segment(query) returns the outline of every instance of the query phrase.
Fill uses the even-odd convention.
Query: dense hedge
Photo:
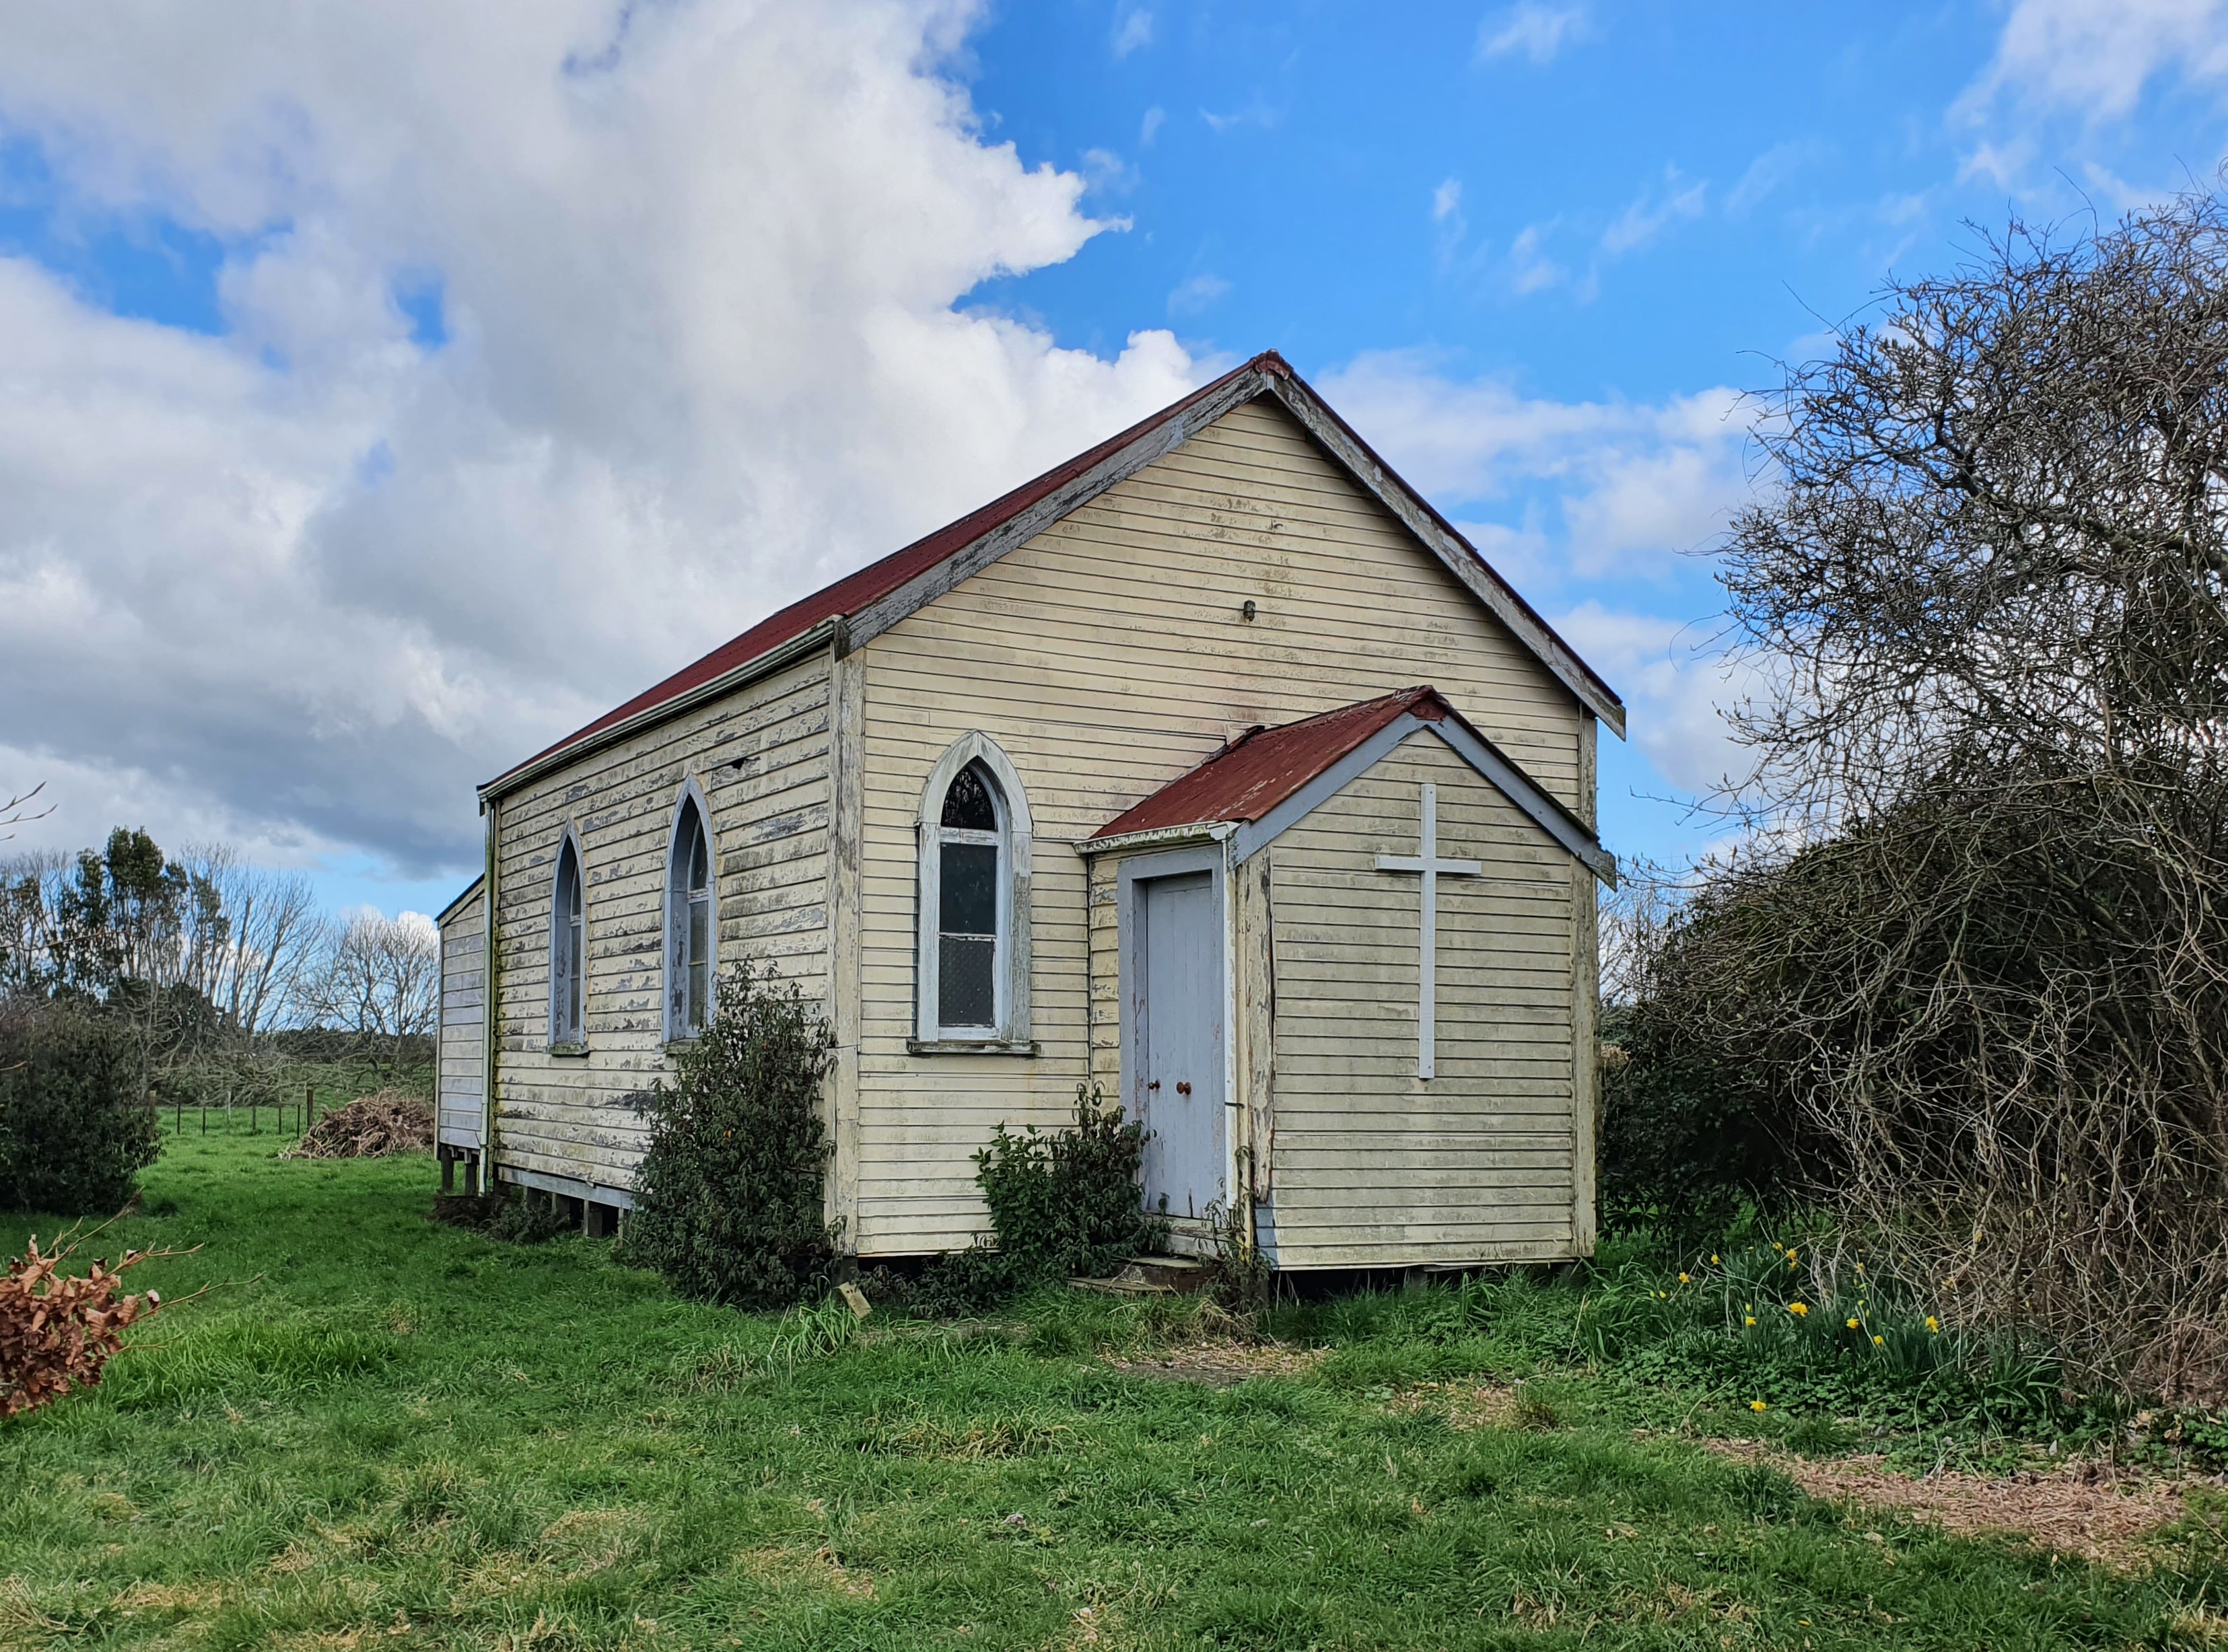
[[[161,1138],[156,1112],[139,1091],[140,1062],[126,1029],[97,1008],[22,995],[0,1003],[0,1198],[11,1209],[70,1215],[112,1214],[128,1203],[136,1193],[138,1172],[158,1157]]]

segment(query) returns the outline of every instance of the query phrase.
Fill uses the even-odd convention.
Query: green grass
[[[1774,1470],[1725,1463],[1687,1442],[1634,1432],[1719,1414],[1553,1355],[1573,1311],[1566,1291],[1516,1285],[1490,1298],[1432,1289],[1295,1311],[1280,1322],[1333,1346],[1313,1371],[1217,1390],[1117,1374],[1103,1351],[1181,1336],[1183,1312],[1064,1295],[1033,1300],[992,1328],[880,1327],[846,1339],[811,1316],[751,1317],[679,1302],[586,1240],[515,1248],[430,1223],[431,1162],[275,1163],[272,1141],[188,1136],[145,1178],[150,1214],[123,1223],[110,1243],[203,1247],[138,1276],[174,1297],[208,1282],[209,1294],[156,1317],[101,1389],[0,1427],[0,1647],[368,1648],[1748,1647],[2042,1648],[2191,1645],[2188,1616],[2228,1587],[2206,1521],[2161,1541],[2157,1568],[2133,1576],[1809,1502]],[[1528,1375],[1523,1426],[1459,1429],[1414,1397],[1418,1383]],[[33,1225],[9,1221],[0,1240],[16,1248]]]

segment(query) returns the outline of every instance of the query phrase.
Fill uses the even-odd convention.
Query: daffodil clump
[[[1950,1293],[1924,1295],[1853,1248],[1811,1237],[1791,1241],[1768,1241],[1691,1255],[1651,1276],[1635,1260],[1617,1270],[1611,1289],[1592,1288],[1581,1317],[1581,1343],[1597,1356],[1663,1382],[1721,1392],[1732,1383],[1754,1413],[1910,1415],[1911,1406],[1969,1418],[1975,1409],[2004,1413],[2001,1427],[2039,1426],[2059,1406],[2065,1386],[2057,1362],[1957,1325]]]

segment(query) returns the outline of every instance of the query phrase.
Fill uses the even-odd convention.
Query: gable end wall
[[[1090,872],[1074,845],[1254,724],[1273,725],[1429,681],[1582,820],[1593,819],[1589,720],[1570,693],[1412,536],[1328,459],[1277,404],[1251,402],[878,636],[844,662],[862,680],[858,1123],[853,1233],[862,1255],[921,1253],[963,1245],[987,1226],[971,1160],[996,1125],[1056,1126],[1072,1119],[1076,1085],[1095,1078],[1111,1103],[1122,1095],[1111,864]],[[910,1055],[917,865],[913,826],[925,777],[952,741],[976,728],[996,739],[1022,774],[1035,818],[1034,1057]]]

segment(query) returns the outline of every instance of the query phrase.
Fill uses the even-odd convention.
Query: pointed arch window
[[[946,1035],[993,1036],[1000,1025],[1000,953],[1008,948],[1002,890],[1008,857],[995,781],[979,761],[962,769],[947,790],[938,824],[938,1026]]]
[[[921,800],[916,1051],[1034,1049],[1028,1043],[1031,825],[1021,780],[1003,752],[985,737],[971,733],[955,744],[932,772]]]
[[[550,956],[550,1044],[553,1049],[582,1046],[586,1040],[585,1013],[585,889],[578,844],[568,831],[560,846],[553,891]]]
[[[701,795],[692,787],[677,810],[669,852],[666,913],[666,1031],[669,1041],[695,1037],[709,1024],[715,962],[716,885],[710,836]]]

